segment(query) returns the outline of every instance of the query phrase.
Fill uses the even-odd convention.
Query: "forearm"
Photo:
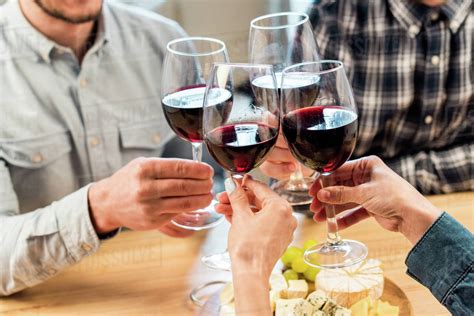
[[[236,311],[237,315],[254,316],[272,315],[269,297],[269,285],[268,278],[266,278],[259,273],[252,272],[246,269],[234,268],[232,269]]]
[[[0,296],[9,295],[42,282],[69,266],[79,261],[85,256],[90,255],[99,248],[99,240],[94,230],[88,214],[87,191],[87,186],[46,207],[23,215],[5,216],[0,217],[0,239],[2,243],[0,250]]]
[[[473,267],[474,261],[474,238],[471,232],[470,232],[450,216],[446,212],[438,218],[413,248],[407,257],[406,264],[408,269],[407,273],[428,288],[437,299],[444,305],[455,315],[469,315],[474,309],[474,302],[471,297],[474,297],[474,289],[472,285],[474,281]]]
[[[441,150],[422,151],[414,155],[407,155],[390,161],[386,161],[390,168],[404,178],[419,190],[422,194],[433,194],[446,193],[458,191],[474,190],[474,180],[471,174],[474,167],[473,162],[474,142],[464,144],[455,146]]]

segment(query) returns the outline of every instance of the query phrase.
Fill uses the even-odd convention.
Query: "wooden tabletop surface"
[[[124,232],[112,240],[104,243],[98,253],[87,258],[77,265],[68,269],[58,276],[40,285],[0,300],[0,315],[41,315],[62,314],[85,315],[97,314],[104,315],[194,315],[199,313],[199,309],[192,306],[187,296],[192,288],[205,282],[213,280],[230,279],[229,273],[209,270],[200,263],[200,256],[225,250],[228,225],[223,224],[207,232],[201,232],[188,239],[173,239],[156,232]],[[399,285],[409,297],[416,315],[449,315],[446,309],[433,298],[429,291],[405,274],[404,260],[411,246],[400,234],[383,230],[371,219],[344,231],[343,237],[359,240],[369,246],[370,256],[381,259],[384,265],[385,275]],[[473,232],[474,192],[434,196],[430,197],[431,201],[440,208],[447,211]],[[323,240],[326,230],[325,225],[315,223],[299,214],[299,225],[295,238],[296,245],[309,238]],[[254,242],[258,242],[257,235]]]

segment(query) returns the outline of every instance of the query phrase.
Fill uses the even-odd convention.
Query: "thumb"
[[[329,186],[331,187],[324,188],[319,191],[317,195],[318,200],[324,203],[333,204],[342,204],[353,203],[362,204],[365,200],[365,192],[361,186],[354,187],[342,186]]]
[[[247,215],[252,215],[253,213],[251,210],[247,195],[245,191],[237,181],[230,177],[225,180],[225,186],[228,197],[233,210],[233,216],[234,220]]]

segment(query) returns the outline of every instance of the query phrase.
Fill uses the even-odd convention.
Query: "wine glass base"
[[[360,262],[366,258],[368,254],[368,248],[363,244],[354,240],[341,240],[339,243],[335,244],[324,243],[316,245],[306,250],[304,254],[304,260],[308,265],[319,268],[333,269],[351,266]]]
[[[192,302],[196,305],[200,307],[205,306],[212,297],[219,293],[222,289],[228,282],[224,281],[213,281],[204,284],[197,287],[192,290],[189,296]],[[213,304],[218,304],[219,306],[224,305],[231,302],[222,302],[218,300],[213,300]]]
[[[225,218],[223,215],[219,214],[215,211],[214,207],[218,202],[214,199],[209,206],[204,209],[200,209],[195,211],[183,213],[173,219],[172,222],[175,225],[181,228],[189,230],[198,231],[212,228],[220,224]]]
[[[226,252],[202,257],[201,260],[206,266],[212,269],[226,271],[231,271],[231,262],[230,255],[226,250]]]
[[[307,205],[311,204],[313,198],[309,194],[309,189],[315,180],[311,178],[304,178],[304,183],[299,185],[295,185],[290,182],[290,179],[278,181],[271,186],[272,190],[280,196],[288,201],[292,206]]]

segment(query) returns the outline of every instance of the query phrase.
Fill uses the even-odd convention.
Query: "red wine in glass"
[[[278,129],[262,123],[255,123],[244,123],[232,124],[218,127],[207,133],[205,142],[210,153],[217,162],[223,167],[234,174],[244,174],[252,170],[260,165],[276,143],[278,133]]]
[[[202,124],[203,114],[203,98],[205,91],[205,85],[196,85],[194,86],[184,87],[173,93],[166,95],[162,100],[162,105],[168,124],[179,137],[190,142],[202,142],[204,137],[203,136]],[[228,115],[230,113],[231,107],[227,101],[231,98],[231,93],[223,89],[222,92],[214,101],[217,107],[223,107],[224,109],[220,110],[224,115]]]
[[[307,167],[322,173],[329,173],[340,167],[350,156],[355,146],[357,135],[357,114],[347,109],[337,106],[313,106],[291,111],[284,116],[282,122],[282,130],[291,151],[296,158]]]

